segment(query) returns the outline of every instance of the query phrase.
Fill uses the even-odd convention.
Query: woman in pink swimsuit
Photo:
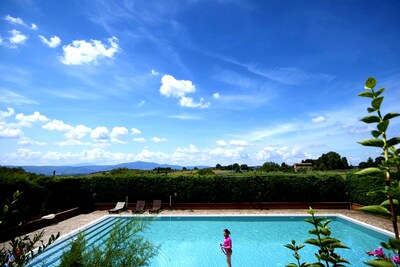
[[[232,246],[232,241],[229,235],[230,235],[230,231],[228,229],[224,229],[223,232],[224,237],[224,241],[223,244],[220,244],[221,246],[225,251],[227,262],[227,266],[229,267],[233,266],[231,264]]]

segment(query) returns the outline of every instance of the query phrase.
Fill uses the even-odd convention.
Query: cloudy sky
[[[42,165],[109,164],[137,161],[177,164],[184,166],[231,164],[261,165],[268,161],[292,164],[308,158],[315,158],[334,150],[354,165],[380,155],[377,149],[361,146],[357,142],[370,137],[371,127],[359,121],[365,115],[370,100],[356,96],[363,90],[365,80],[370,76],[377,78],[379,87],[385,87],[384,112],[400,112],[400,0],[338,0],[332,1],[262,0],[173,0],[169,1],[75,0],[60,1],[0,0],[0,165]],[[400,119],[395,119],[390,126],[389,136],[400,136]]]

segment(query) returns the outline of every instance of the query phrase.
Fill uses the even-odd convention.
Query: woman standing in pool
[[[232,241],[229,235],[230,235],[230,231],[227,229],[225,229],[223,230],[224,240],[223,244],[220,244],[221,248],[223,248],[225,251],[227,262],[227,266],[229,267],[233,266],[231,264],[232,246]]]

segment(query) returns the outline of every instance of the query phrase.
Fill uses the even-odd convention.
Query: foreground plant
[[[70,249],[63,253],[59,267],[67,267],[71,266],[82,267],[114,267],[121,266],[130,267],[149,266],[150,261],[157,253],[159,247],[153,246],[149,241],[144,239],[140,234],[148,227],[149,221],[144,220],[128,221],[126,219],[120,218],[115,224],[108,238],[103,240],[102,244],[94,245],[87,247],[87,241],[81,232],[76,239],[71,244]]]
[[[387,132],[391,119],[400,116],[400,114],[395,112],[390,112],[382,116],[381,106],[384,98],[381,93],[386,89],[382,88],[377,91],[373,90],[377,84],[375,79],[370,77],[366,80],[365,87],[366,90],[358,95],[364,97],[371,98],[371,106],[367,108],[368,113],[373,114],[364,117],[360,120],[368,124],[376,124],[376,129],[371,132],[373,138],[358,142],[364,146],[369,146],[381,148],[384,159],[382,165],[378,168],[374,167],[365,169],[357,173],[360,174],[366,174],[379,175],[385,180],[385,187],[380,189],[375,190],[369,193],[370,195],[374,194],[385,193],[387,196],[387,201],[385,201],[379,205],[370,206],[362,208],[362,210],[372,213],[391,217],[394,232],[396,239],[399,239],[399,233],[397,223],[397,217],[398,213],[395,206],[398,205],[398,200],[395,198],[400,196],[400,189],[398,181],[391,181],[391,167],[399,169],[399,159],[400,149],[396,149],[396,145],[400,144],[400,137],[394,137],[388,140]]]
[[[378,267],[395,267],[393,266],[399,267],[400,265],[400,259],[399,255],[400,241],[397,239],[391,239],[390,238],[389,243],[381,243],[381,247],[377,248],[372,251],[368,251],[366,252],[369,256],[373,256],[377,258],[371,261],[365,262],[366,265]],[[390,254],[386,255],[383,249],[384,248],[390,251],[391,250],[393,254],[389,253]]]
[[[10,248],[6,248],[4,244],[0,249],[0,266],[3,267],[22,267],[29,263],[33,259],[41,253],[42,253],[44,249],[52,243],[59,237],[60,233],[51,236],[46,244],[45,244],[42,239],[45,231],[42,231],[34,234],[32,239],[28,234],[23,237],[16,237],[12,239],[9,243]],[[7,215],[10,209],[17,201],[22,192],[16,191],[13,195],[13,200],[8,204],[4,205],[3,210],[3,214],[0,221],[0,230],[4,229],[7,224]]]
[[[384,98],[381,93],[386,89],[382,88],[377,91],[373,90],[377,84],[375,79],[370,77],[366,80],[365,87],[366,90],[358,95],[362,97],[366,97],[371,99],[371,106],[367,108],[368,113],[372,114],[360,119],[367,124],[376,124],[376,128],[371,133],[373,138],[358,142],[362,145],[367,146],[377,147],[381,149],[384,159],[382,163],[378,168],[374,167],[365,169],[356,174],[365,174],[376,175],[384,180],[386,186],[374,190],[368,193],[368,195],[385,194],[387,199],[379,205],[366,206],[360,209],[374,214],[386,216],[391,218],[395,238],[390,238],[388,243],[381,243],[381,247],[372,251],[367,251],[368,255],[377,257],[376,259],[366,262],[366,265],[378,267],[385,267],[400,266],[399,254],[400,244],[397,220],[399,213],[399,209],[400,185],[398,181],[391,181],[391,170],[399,170],[400,161],[399,160],[400,149],[395,147],[400,143],[400,137],[395,137],[388,139],[387,132],[391,119],[400,116],[400,113],[392,112],[382,115],[381,106]],[[392,251],[393,255],[385,255],[383,248]]]
[[[296,241],[292,240],[291,244],[287,244],[284,246],[294,251],[293,255],[297,262],[298,263],[291,263],[285,266],[288,267],[330,267],[328,266],[337,267],[342,267],[349,263],[346,259],[342,258],[335,250],[340,248],[347,249],[348,247],[339,240],[331,237],[331,231],[328,225],[332,221],[327,219],[324,217],[315,217],[315,211],[310,207],[308,212],[312,217],[304,220],[304,221],[313,225],[313,229],[309,230],[309,234],[316,236],[307,240],[303,242],[317,247],[318,249],[315,255],[318,261],[314,263],[309,263],[307,262],[301,263],[300,258],[298,251],[304,247],[304,244],[296,245]]]

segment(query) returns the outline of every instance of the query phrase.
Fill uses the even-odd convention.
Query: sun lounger
[[[143,200],[138,200],[136,204],[136,207],[133,211],[132,209],[132,213],[143,213],[145,210],[145,201]]]
[[[149,213],[158,213],[161,209],[161,200],[154,200],[153,203],[153,205],[151,209],[149,209]]]
[[[125,207],[125,202],[117,202],[116,206],[112,209],[108,210],[109,213],[118,213],[124,209]]]

